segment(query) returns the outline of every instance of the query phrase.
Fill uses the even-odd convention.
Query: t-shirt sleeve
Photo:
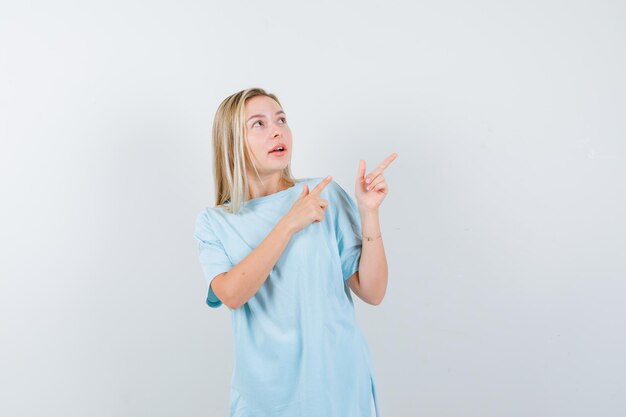
[[[361,229],[361,221],[357,206],[355,202],[352,198],[339,184],[335,182],[336,196],[336,235],[344,282],[346,280],[358,270],[359,263],[361,255],[362,242]]]
[[[224,248],[221,242],[214,232],[210,222],[209,215],[205,208],[198,216],[196,220],[195,231],[194,235],[197,243],[199,258],[202,269],[208,285],[208,292],[206,300],[207,305],[213,308],[217,308],[223,304],[213,291],[211,287],[212,280],[218,275],[229,270],[234,266],[226,253]]]

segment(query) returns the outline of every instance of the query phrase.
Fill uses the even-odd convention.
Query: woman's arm
[[[242,260],[234,266],[230,270],[215,277],[211,284],[213,291],[218,298],[231,309],[235,309],[241,306],[256,293],[263,284],[285,249],[293,233],[293,229],[288,223],[280,221],[261,243]]]
[[[379,166],[366,176],[366,165],[364,160],[359,160],[359,167],[355,185],[355,193],[361,221],[362,235],[362,252],[356,277],[349,278],[349,283],[354,292],[363,300],[374,305],[379,305],[385,295],[388,278],[388,267],[380,231],[379,216],[379,208],[389,190],[382,172],[394,161],[398,154],[394,152],[385,159]],[[368,240],[364,237],[371,237],[376,239]]]
[[[382,237],[369,241],[363,237],[362,244],[362,248],[358,271],[349,278],[347,282],[355,294],[364,301],[372,305],[376,305],[380,304],[385,295],[388,279],[388,267],[382,239]],[[381,235],[378,209],[372,210],[365,210],[359,209],[362,225],[362,236],[375,237]]]

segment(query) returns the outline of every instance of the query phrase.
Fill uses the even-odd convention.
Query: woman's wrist
[[[359,209],[359,214],[360,214],[362,230],[361,231],[362,236],[362,240],[367,242],[376,240],[382,237],[379,220],[379,213],[377,208],[372,210],[368,209],[364,210]]]
[[[275,227],[276,231],[277,230],[283,235],[289,239],[291,238],[291,237],[295,232],[294,228],[291,226],[285,218],[282,218],[277,224]]]
[[[379,209],[377,208],[371,209],[358,207],[359,214],[362,216],[378,216],[379,212]]]

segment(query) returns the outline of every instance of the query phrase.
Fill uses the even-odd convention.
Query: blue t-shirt
[[[321,191],[321,197],[329,201],[322,222],[313,222],[294,234],[264,283],[246,303],[231,312],[235,351],[235,362],[230,391],[230,417],[371,417],[371,402],[378,416],[375,377],[368,345],[356,321],[351,291],[346,281],[358,270],[361,253],[361,223],[356,203],[339,184],[333,180]],[[312,190],[323,178],[298,179],[295,186],[272,194],[245,201],[239,213],[228,213],[217,207],[205,208],[197,217],[195,232],[200,261],[208,286],[207,304],[214,309],[222,305],[210,286],[213,277],[230,269],[246,257],[270,232],[288,211],[301,193],[304,182]]]

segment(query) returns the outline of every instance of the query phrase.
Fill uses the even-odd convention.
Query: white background
[[[366,160],[368,172],[393,151],[399,155],[385,173],[390,191],[381,208],[381,224],[390,273],[386,297],[378,307],[354,298],[358,318],[373,353],[381,416],[482,417],[622,416],[626,414],[625,350],[626,230],[626,48],[626,5],[617,1],[473,1],[403,2],[149,1],[65,2],[3,2],[0,8],[0,173],[2,250],[0,264],[0,414],[4,416],[98,417],[226,416],[233,357],[230,311],[209,308],[193,235],[195,217],[203,207],[213,205],[210,130],[216,108],[225,97],[247,87],[262,87],[280,97],[294,136],[293,171],[297,178],[331,175],[353,196],[359,158]]]

